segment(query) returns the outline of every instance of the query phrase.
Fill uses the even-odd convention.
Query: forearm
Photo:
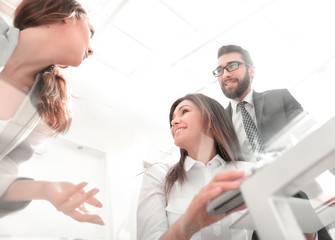
[[[191,222],[188,222],[185,217],[185,215],[182,215],[177,221],[170,226],[160,238],[160,240],[167,240],[174,239],[183,240],[187,240],[191,238],[197,231],[199,231],[196,224]]]
[[[18,180],[13,182],[8,188],[4,194],[1,198],[2,201],[12,202],[21,201],[27,201],[35,199],[43,199],[45,198],[43,192],[44,187],[46,182],[42,181],[28,180],[24,179],[26,180]]]
[[[52,204],[57,210],[67,215],[80,222],[87,222],[104,225],[104,222],[99,215],[88,213],[83,204],[88,204],[97,207],[102,207],[102,203],[93,196],[99,191],[96,187],[87,192],[83,189],[87,184],[85,181],[76,185],[68,182],[53,182],[29,180],[17,180],[11,184],[1,198],[1,202],[5,204],[12,204],[16,202],[26,202],[32,200],[39,199],[46,200]]]

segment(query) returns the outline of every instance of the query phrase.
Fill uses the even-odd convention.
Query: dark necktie
[[[237,105],[238,108],[240,108],[242,115],[242,119],[245,131],[250,144],[252,148],[252,149],[256,155],[256,157],[259,153],[263,153],[264,149],[264,147],[261,139],[258,133],[256,126],[249,113],[246,111],[245,106],[245,104],[248,102],[242,101],[244,102],[239,102]]]

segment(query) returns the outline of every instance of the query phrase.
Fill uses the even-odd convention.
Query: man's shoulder
[[[262,95],[277,94],[281,94],[289,92],[287,88],[282,88],[280,89],[273,89],[267,90],[260,92],[258,92],[254,90],[253,93],[255,95]]]
[[[284,88],[280,89],[275,89],[267,90],[262,92],[258,92],[254,91],[253,94],[253,99],[264,99],[264,101],[268,100],[283,99],[290,98],[291,96],[291,95],[288,89]]]

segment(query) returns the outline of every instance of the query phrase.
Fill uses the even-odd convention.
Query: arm
[[[137,223],[138,239],[181,239],[179,240],[189,239],[197,232],[203,228],[225,217],[227,215],[213,216],[207,213],[206,208],[207,202],[217,196],[224,191],[236,189],[240,186],[240,180],[245,177],[244,171],[228,171],[222,172],[216,175],[209,184],[202,188],[199,192],[193,199],[186,211],[179,219],[170,226],[169,226],[165,210],[166,204],[166,199],[164,191],[164,179],[166,172],[159,177],[160,171],[150,170],[144,174],[137,213]]]
[[[238,171],[234,170],[232,171],[228,171],[222,172],[216,175],[211,181],[211,182],[201,189],[197,195],[195,196],[184,214],[173,224],[169,227],[161,237],[160,240],[177,239],[184,240],[189,239],[197,232],[203,228],[212,224],[229,215],[230,214],[224,214],[219,216],[215,216],[208,214],[206,208],[207,202],[211,200],[223,192],[239,188],[240,184],[240,180],[246,177],[244,171]],[[246,206],[243,206],[236,210],[244,208]]]
[[[303,112],[303,108],[299,102],[295,99],[287,89],[284,89],[283,91],[284,97],[284,99],[286,114],[289,122],[290,121],[292,120],[301,113]]]
[[[168,227],[168,221],[165,209],[167,205],[167,201],[165,192],[164,188],[165,176],[168,171],[169,167],[163,164],[156,164],[149,167],[144,173],[141,187],[137,209],[137,240],[151,240],[158,239],[165,232]]]
[[[80,222],[87,222],[104,225],[104,223],[100,216],[88,213],[84,206],[85,203],[89,204],[96,207],[102,207],[102,205],[94,196],[98,191],[98,189],[93,189],[85,193],[84,188],[88,183],[81,183],[77,185],[66,182],[53,182],[29,180],[17,180],[10,185],[7,190],[1,198],[1,201],[6,202],[15,202],[32,200],[37,199],[47,200],[58,210]]]
[[[2,197],[5,193],[9,187],[14,181],[18,180],[17,176],[18,172],[18,164],[10,158],[6,157],[4,157],[4,158],[0,160],[0,218],[1,218],[7,215],[23,209],[30,203],[30,201],[12,202],[6,202],[2,201]],[[2,147],[1,143],[0,144]]]

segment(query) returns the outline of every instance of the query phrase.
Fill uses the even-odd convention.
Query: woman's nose
[[[93,50],[91,46],[89,46],[88,51],[88,55],[92,55],[93,54]]]
[[[180,118],[176,117],[171,121],[171,126],[173,126],[179,123],[180,122]]]

